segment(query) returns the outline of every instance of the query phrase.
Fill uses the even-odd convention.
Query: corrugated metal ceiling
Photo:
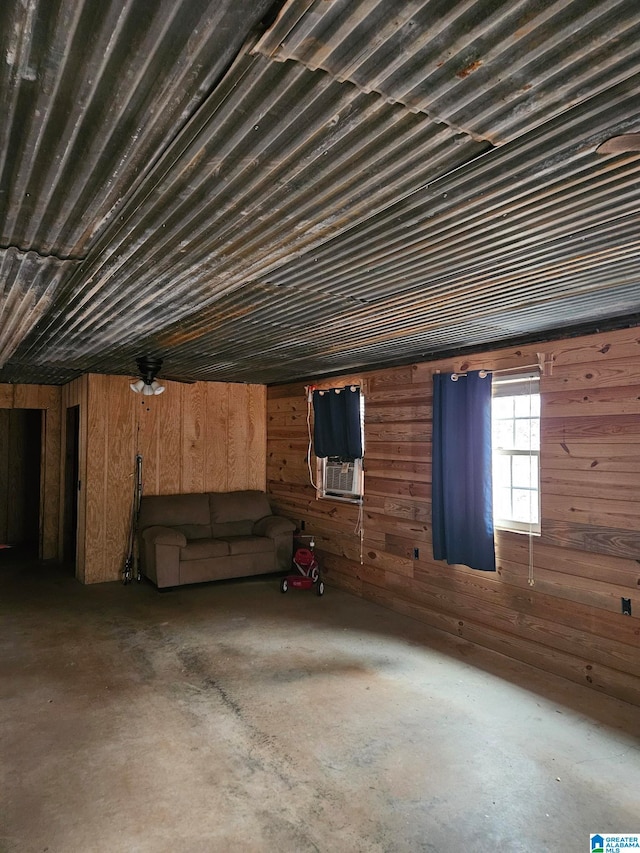
[[[85,371],[131,374],[138,354],[162,355],[167,373],[187,379],[274,382],[519,339],[590,323],[615,323],[640,311],[639,153],[602,157],[594,149],[609,136],[640,129],[638,105],[640,8],[629,0],[549,3],[472,1],[290,0],[272,25],[260,19],[277,11],[270,2],[114,0],[97,6],[87,0],[11,0],[0,9],[0,78],[7,119],[0,128],[0,381],[64,382]]]
[[[295,59],[312,69],[322,69],[341,81],[350,81],[366,92],[374,92],[495,145],[512,140],[637,72],[637,46],[640,35],[640,6],[621,0],[558,0],[551,2],[476,0],[330,0],[291,0],[276,23],[262,38],[255,49],[277,60]]]

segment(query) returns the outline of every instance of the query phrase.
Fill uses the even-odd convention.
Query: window
[[[348,386],[343,389],[329,389],[313,392],[320,396],[320,400],[314,397],[316,420],[315,447],[328,455],[317,458],[318,492],[320,497],[351,502],[361,503],[364,490],[364,480],[362,458],[364,454],[364,398],[358,386]],[[328,409],[331,397],[331,413]]]
[[[497,528],[521,532],[540,533],[540,407],[539,378],[537,374],[515,374],[493,377],[492,414],[492,440],[494,523]]]

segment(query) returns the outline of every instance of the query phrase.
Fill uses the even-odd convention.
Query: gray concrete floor
[[[18,565],[4,554],[0,563],[2,804],[0,851],[28,853],[255,851],[398,851],[555,851],[588,853],[590,833],[640,832],[640,710],[439,634],[378,607],[329,588],[323,599],[299,590],[282,595],[274,578],[200,586],[159,595],[150,585],[84,587],[54,565]]]

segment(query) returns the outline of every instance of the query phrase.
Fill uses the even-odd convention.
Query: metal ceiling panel
[[[50,0],[11,0],[0,7],[0,86],[5,112],[0,128],[0,364],[0,381],[63,383],[85,371],[129,374],[144,351],[163,356],[166,374],[189,379],[278,382],[565,333],[571,327],[640,322],[640,153],[599,157],[594,150],[607,138],[640,130],[639,8],[628,0],[498,0],[349,0],[291,0],[254,50],[259,19],[272,4],[205,0]]]
[[[60,261],[54,258],[43,258],[33,252],[24,253],[14,248],[4,249],[0,248],[0,367],[2,367],[34,324],[40,319],[51,304],[55,293],[61,282],[70,272],[75,264],[70,261]]]
[[[559,0],[542,3],[537,0],[400,0],[288,0],[275,23],[265,34],[255,49],[277,60],[294,59],[313,69],[322,69],[341,81],[348,80],[367,92],[374,92],[496,145],[512,140],[633,74],[637,68],[637,47],[640,36],[640,5],[634,0]]]
[[[49,328],[40,329],[23,355],[58,364],[88,366],[93,355],[126,339],[137,341],[212,305],[217,325],[222,321],[214,305],[222,296],[362,221],[429,181],[471,160],[487,147],[418,115],[321,74],[313,73],[297,63],[273,63],[261,57],[242,56],[192,122],[188,124],[121,211],[116,228],[106,229],[61,300]]]
[[[640,203],[640,155],[603,158],[593,152],[603,137],[629,124],[636,100],[637,81],[628,81],[513,144],[494,151],[440,179],[363,224],[225,298],[190,322],[188,336],[178,327],[159,336],[157,342],[172,354],[173,370],[197,361],[203,378],[227,378],[231,367],[237,377],[272,382],[384,359],[418,358],[428,353],[520,337],[538,329],[548,329],[640,312],[640,223],[636,212]]]
[[[638,78],[622,83],[514,143],[492,151],[462,169],[432,183],[350,233],[337,238],[313,252],[313,258],[300,258],[268,276],[269,284],[283,288],[323,289],[395,312],[400,304],[423,294],[444,309],[448,293],[464,298],[479,285],[499,293],[507,308],[510,289],[503,293],[502,282],[528,281],[540,266],[553,270],[559,261],[571,269],[583,257],[582,267],[592,265],[597,277],[601,264],[636,256],[638,244],[637,210],[640,203],[640,154],[604,158],[594,153],[601,139],[636,123]]]
[[[0,245],[68,257],[83,257],[96,234],[117,215],[125,198],[204,101],[250,32],[271,4],[271,0],[156,0],[4,0],[0,7],[0,89],[4,109],[0,126]]]

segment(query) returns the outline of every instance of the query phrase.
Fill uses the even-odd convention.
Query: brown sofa
[[[139,512],[138,529],[142,573],[160,588],[288,570],[291,564],[294,525],[290,520],[273,514],[266,494],[255,489],[236,492],[155,496],[143,496]]]

